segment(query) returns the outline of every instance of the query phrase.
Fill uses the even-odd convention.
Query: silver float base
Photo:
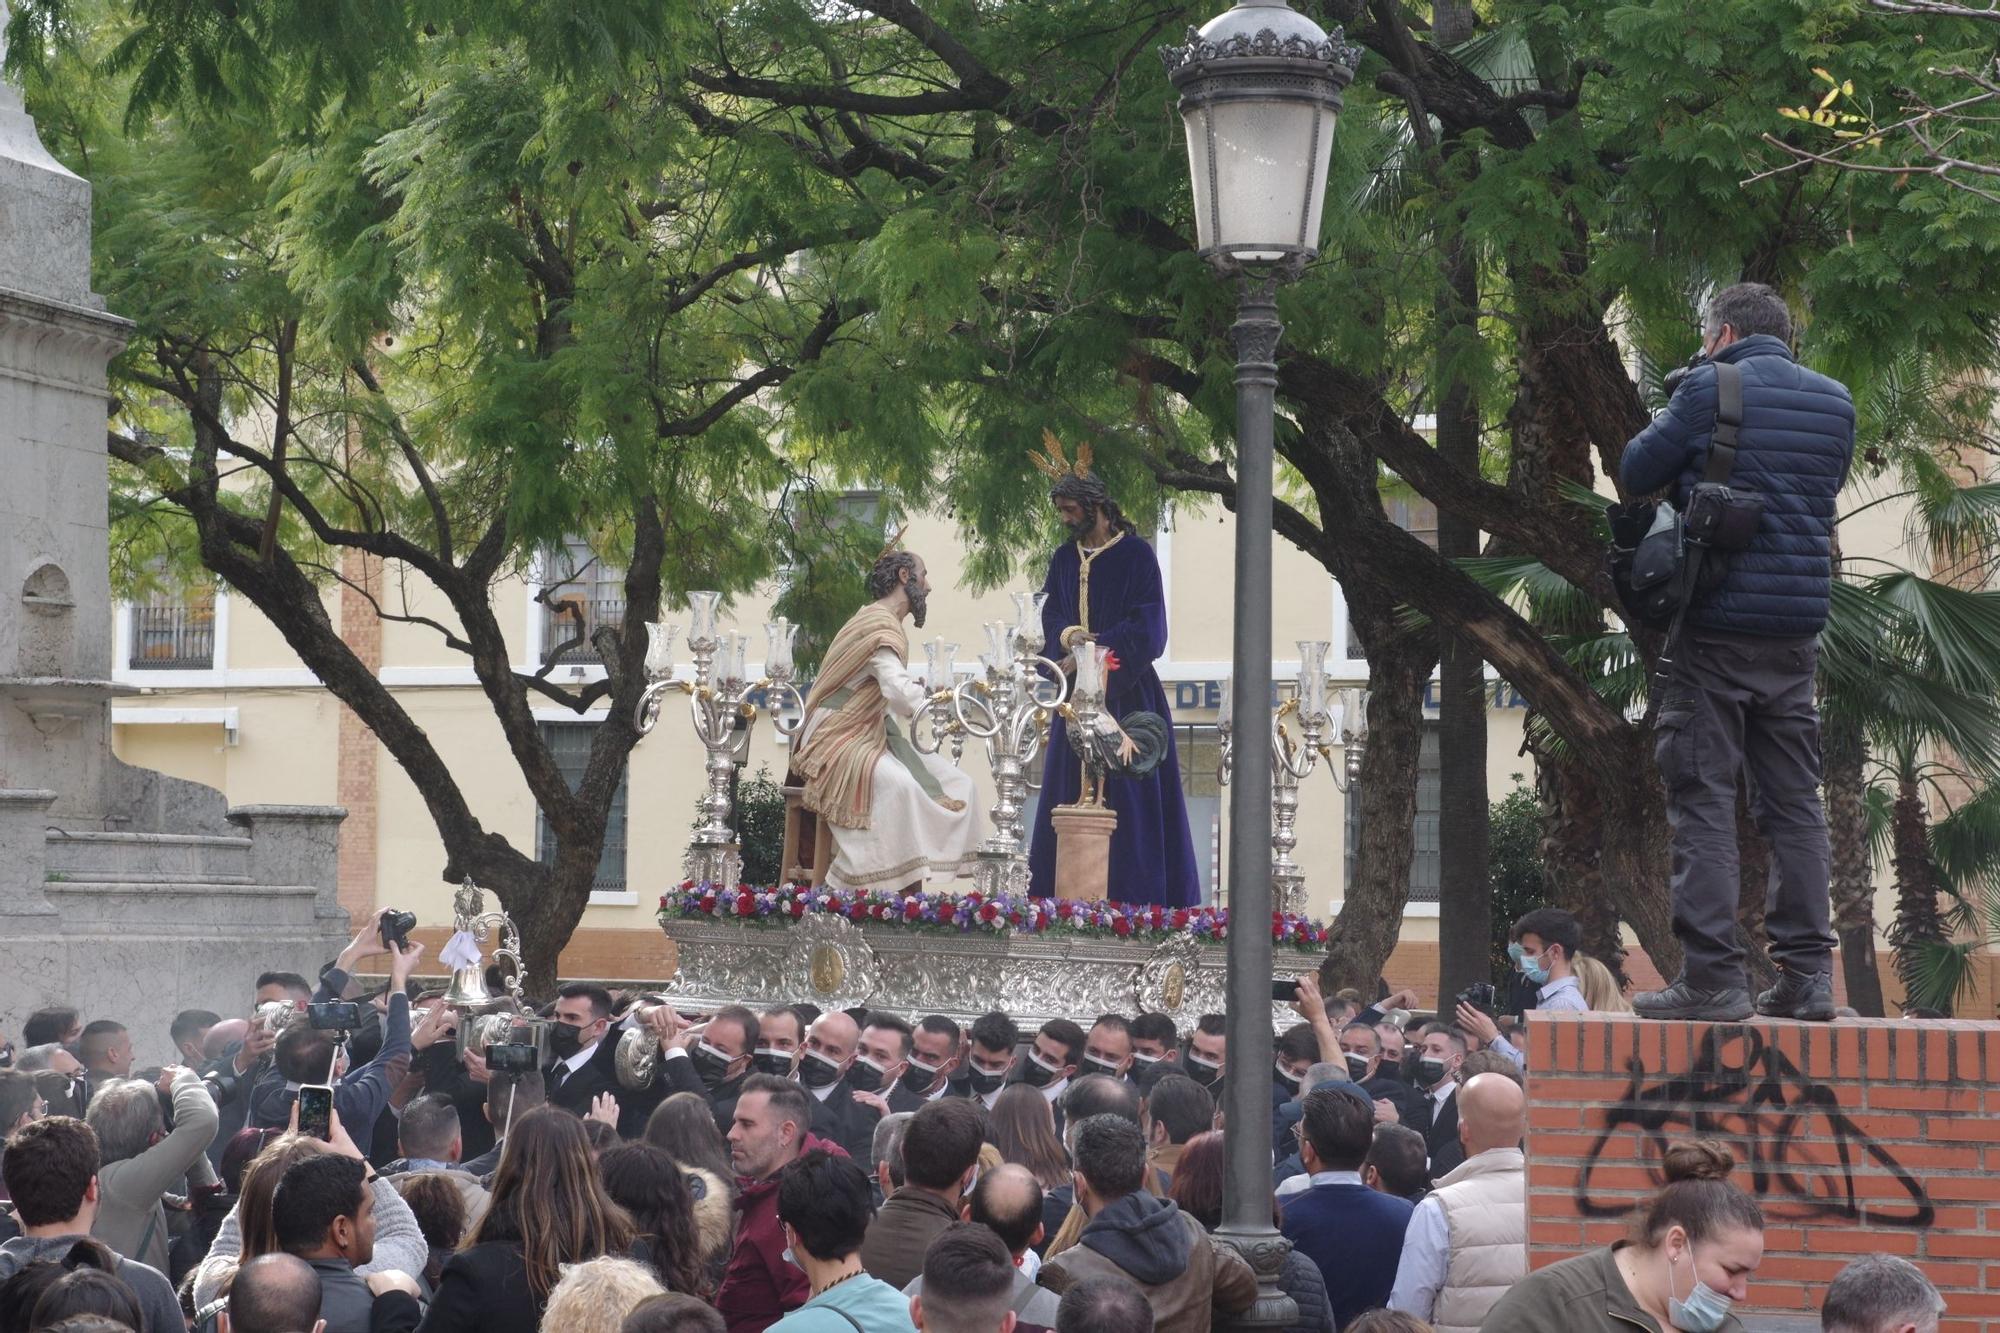
[[[987,932],[934,933],[887,925],[860,925],[831,914],[813,913],[789,925],[766,926],[682,918],[663,925],[678,949],[678,971],[661,991],[694,1009],[737,1003],[758,1007],[807,1001],[828,1009],[867,1005],[909,1015],[940,1014],[966,1022],[998,1008],[1029,1030],[1056,1016],[1086,1021],[1103,1012],[1159,1011],[1171,1015],[1185,1032],[1201,1014],[1224,1012],[1226,944],[1185,935],[1143,942],[1069,935],[1004,935]],[[1280,952],[1275,971],[1287,975],[1305,975],[1317,966],[1317,955]],[[1302,1021],[1289,1006],[1272,1006],[1274,1031]]]

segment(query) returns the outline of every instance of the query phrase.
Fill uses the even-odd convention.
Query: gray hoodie
[[[139,1333],[181,1333],[185,1328],[185,1320],[171,1284],[158,1270],[114,1254],[116,1276],[134,1291],[144,1315],[146,1328]],[[0,1244],[0,1282],[5,1280],[30,1263],[39,1260],[60,1261],[77,1241],[92,1239],[85,1234],[57,1237],[17,1237]]]

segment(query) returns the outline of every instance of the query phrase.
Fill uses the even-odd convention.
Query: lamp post
[[[1279,0],[1241,0],[1161,56],[1180,99],[1192,179],[1199,256],[1241,284],[1237,319],[1231,330],[1237,361],[1236,615],[1233,644],[1233,713],[1240,718],[1263,717],[1269,709],[1272,622],[1271,599],[1273,440],[1279,323],[1275,290],[1316,254],[1332,134],[1357,53]],[[1268,990],[1273,955],[1270,932],[1260,927],[1271,911],[1271,748],[1253,743],[1235,756],[1228,866],[1231,916],[1248,927],[1229,932],[1227,965],[1228,1069],[1225,1096],[1229,1146],[1223,1222],[1216,1235],[1236,1247],[1259,1276],[1259,1300],[1238,1327],[1281,1327],[1297,1320],[1296,1307],[1276,1283],[1288,1246],[1271,1224],[1269,1094],[1262,1078],[1274,1061]]]

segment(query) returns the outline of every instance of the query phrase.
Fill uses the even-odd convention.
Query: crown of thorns
[[[1059,481],[1071,477],[1082,479],[1091,477],[1091,467],[1094,457],[1093,446],[1087,442],[1079,444],[1076,449],[1074,463],[1067,457],[1063,445],[1053,432],[1045,428],[1043,434],[1043,452],[1031,451],[1030,457],[1035,467],[1052,480]]]

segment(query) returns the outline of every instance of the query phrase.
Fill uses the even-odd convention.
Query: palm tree
[[[1967,589],[1893,569],[1874,577],[1836,582],[1834,612],[1822,641],[1820,668],[1823,701],[1843,783],[1833,820],[1850,863],[1861,813],[1854,808],[1855,741],[1861,740],[1863,769],[1872,750],[1889,798],[1888,838],[1898,906],[1888,936],[1908,1002],[1947,1011],[1970,977],[1970,955],[1980,941],[1953,941],[1972,924],[1974,901],[2000,872],[2000,839],[1983,836],[1995,813],[1994,785],[2000,770],[2000,592]],[[1845,938],[1865,925],[1851,864],[1836,867],[1836,914]],[[1956,781],[1974,789],[1976,797],[1933,822],[1933,807],[1947,805],[1945,784]]]

